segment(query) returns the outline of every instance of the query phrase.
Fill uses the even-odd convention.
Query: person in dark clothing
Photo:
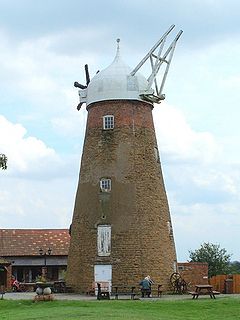
[[[139,283],[141,287],[142,298],[144,298],[146,294],[146,298],[147,297],[150,297],[151,293],[151,286],[153,283],[152,278],[151,280],[150,276],[145,277],[140,283]]]

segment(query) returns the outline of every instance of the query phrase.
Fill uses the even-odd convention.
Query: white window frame
[[[184,271],[186,269],[185,266],[179,265],[178,267],[178,271]]]
[[[114,129],[114,116],[112,115],[107,115],[103,116],[103,129],[106,130],[110,130]]]
[[[111,190],[111,179],[109,178],[102,178],[100,181],[100,188],[101,192],[110,192]]]
[[[173,236],[173,230],[171,221],[168,221],[167,223],[169,235],[172,236]]]
[[[110,256],[111,252],[111,226],[109,225],[98,225],[97,230],[97,244],[98,256]]]
[[[154,152],[156,161],[159,163],[160,161],[159,151],[157,147],[154,147]]]

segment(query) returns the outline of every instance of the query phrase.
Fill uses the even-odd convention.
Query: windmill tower
[[[162,91],[176,44],[182,32],[181,30],[166,50],[165,45],[166,39],[174,27],[174,24],[165,33],[136,67],[132,69],[123,62],[120,55],[119,42],[115,59],[110,66],[98,73],[90,80],[86,65],[87,86],[75,82],[75,86],[79,88],[80,103],[78,109],[85,103],[88,111],[88,116],[77,192],[71,230],[71,239],[68,262],[67,283],[79,292],[86,292],[91,286],[94,281],[108,281],[110,285],[135,285],[145,276],[149,274],[156,283],[161,283],[168,289],[170,276],[176,269],[176,255],[170,214],[162,174],[152,115],[153,103],[160,103],[164,98]],[[137,71],[149,61],[152,71],[147,79]],[[157,75],[160,67],[166,67],[161,80],[157,82]]]

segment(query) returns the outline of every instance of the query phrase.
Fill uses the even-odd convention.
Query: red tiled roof
[[[0,229],[0,256],[4,257],[11,256],[39,256],[39,250],[41,247],[45,253],[50,247],[52,250],[51,255],[68,255],[69,245],[70,241],[70,237],[67,229]]]

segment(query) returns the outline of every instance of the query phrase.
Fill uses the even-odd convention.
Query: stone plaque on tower
[[[172,26],[134,69],[127,66],[121,59],[119,47],[119,39],[116,57],[110,66],[98,73],[90,80],[87,72],[87,85],[74,84],[79,87],[80,103],[79,108],[85,102],[88,114],[80,172],[71,229],[71,240],[68,260],[67,279],[67,284],[79,292],[87,292],[94,282],[107,282],[110,287],[120,285],[137,285],[142,278],[149,274],[155,283],[162,283],[164,290],[169,290],[169,280],[172,273],[176,271],[176,255],[169,207],[162,174],[158,147],[155,132],[152,114],[154,103],[159,103],[164,97],[162,90],[176,43],[181,34],[179,33],[164,54],[163,47],[166,38],[173,28]],[[147,60],[151,62],[152,72],[147,79],[143,76],[138,71]],[[159,89],[156,78],[158,70],[164,62],[167,66]],[[151,88],[155,84],[155,91]]]

